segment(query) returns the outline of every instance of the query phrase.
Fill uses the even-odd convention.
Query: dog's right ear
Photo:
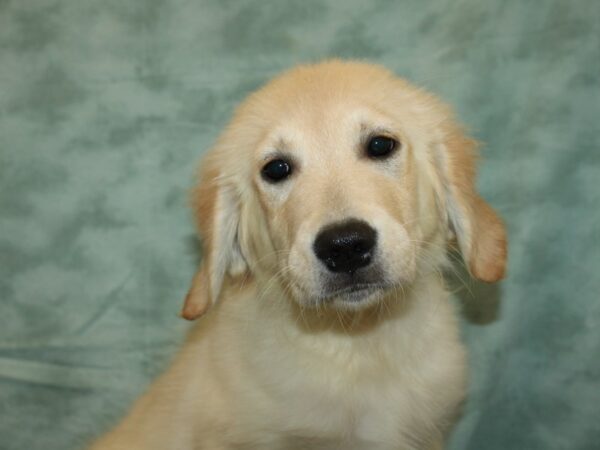
[[[203,244],[202,264],[193,279],[181,313],[182,318],[193,320],[201,316],[218,300],[224,278],[227,272],[233,275],[241,274],[248,269],[240,250],[237,238],[240,214],[239,199],[236,192],[235,186],[220,173],[219,169],[209,156],[200,172],[200,182],[192,192],[192,205]]]

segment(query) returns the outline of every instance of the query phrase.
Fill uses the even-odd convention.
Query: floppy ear
[[[477,143],[465,135],[461,128],[453,126],[445,130],[443,142],[438,152],[439,164],[442,177],[444,201],[451,226],[455,233],[461,253],[472,276],[487,283],[497,281],[504,277],[507,254],[506,232],[502,221],[492,208],[480,197],[475,188],[477,153]]]
[[[211,161],[207,160],[207,165],[201,173],[199,185],[192,191],[192,205],[201,237],[203,241],[203,259],[200,267],[193,279],[180,316],[190,320],[196,319],[205,313],[218,299],[224,278],[227,272],[233,275],[243,273],[247,268],[245,261],[240,251],[237,236],[240,216],[239,207],[239,201],[234,186],[221,176],[219,171],[210,166]]]

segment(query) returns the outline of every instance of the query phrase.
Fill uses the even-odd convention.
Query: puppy
[[[381,67],[358,62],[335,60],[293,68],[254,93],[238,108],[230,124],[204,158],[199,184],[193,192],[193,206],[204,247],[204,261],[193,281],[181,315],[189,320],[202,317],[171,367],[135,405],[124,421],[92,447],[96,450],[355,449],[439,449],[465,395],[465,353],[460,342],[457,321],[440,273],[447,264],[447,246],[455,241],[473,277],[491,283],[505,275],[506,235],[501,220],[475,190],[476,143],[457,124],[450,109],[430,94],[416,88]]]

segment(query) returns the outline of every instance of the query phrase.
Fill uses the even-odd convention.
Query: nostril
[[[347,221],[331,225],[323,229],[318,235],[314,242],[313,249],[316,255],[331,272],[344,272],[353,273],[360,268],[364,267],[371,263],[373,250],[376,244],[377,234],[375,230],[365,222],[356,219],[352,219]]]
[[[365,248],[363,244],[362,243],[358,243],[353,246],[353,251],[358,254],[361,253],[359,254],[365,253]]]

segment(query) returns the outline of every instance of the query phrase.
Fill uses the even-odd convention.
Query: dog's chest
[[[438,412],[429,411],[431,403],[425,392],[421,392],[398,383],[388,383],[380,384],[363,382],[349,388],[335,389],[324,387],[320,391],[313,386],[312,392],[305,391],[289,397],[286,405],[281,405],[280,415],[285,421],[281,424],[285,434],[289,435],[287,448],[297,448],[298,441],[307,440],[311,441],[310,448],[381,449],[413,448],[413,443],[424,439],[428,432],[428,423],[437,421]]]
[[[431,425],[436,424],[462,399],[462,373],[454,373],[448,356],[437,358],[436,353],[427,356],[439,361],[425,361],[421,364],[411,363],[410,369],[402,370],[381,361],[379,366],[360,371],[351,366],[345,371],[340,367],[335,372],[330,366],[317,369],[309,366],[284,380],[279,380],[278,390],[269,392],[275,400],[267,409],[272,408],[278,412],[271,418],[272,430],[281,436],[281,445],[273,448],[290,449],[304,448],[319,449],[403,449],[422,448],[416,443],[422,443],[438,432]]]
[[[449,417],[456,409],[464,396],[465,372],[464,350],[460,342],[450,306],[439,302],[435,307],[424,305],[412,311],[412,315],[401,324],[391,323],[376,329],[370,335],[353,337],[323,333],[314,335],[268,338],[259,347],[270,351],[255,351],[249,359],[244,381],[252,384],[254,389],[237,391],[236,400],[251,392],[251,398],[235,404],[252,405],[241,414],[248,419],[247,426],[267,434],[273,439],[266,448],[285,450],[303,448],[320,449],[414,449],[427,448],[423,444],[440,437]]]

